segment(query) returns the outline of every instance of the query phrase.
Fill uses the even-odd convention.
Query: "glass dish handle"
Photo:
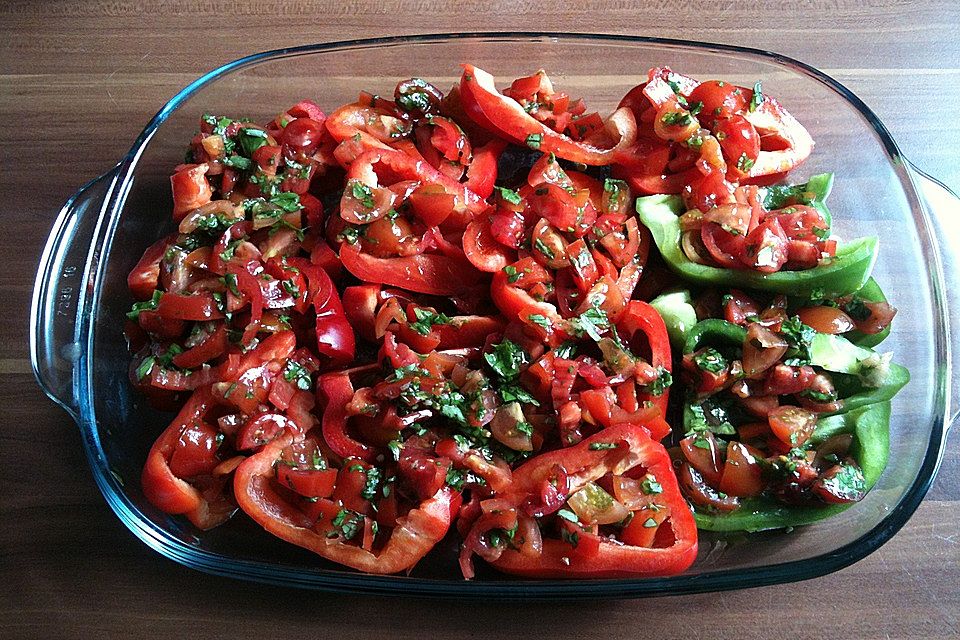
[[[63,407],[76,419],[78,415],[77,401],[74,392],[74,367],[82,352],[78,333],[79,305],[92,240],[105,202],[115,183],[118,170],[114,169],[86,184],[66,202],[57,217],[43,250],[33,292],[30,333],[31,361],[34,374],[46,394]]]
[[[960,259],[957,254],[960,250],[960,198],[942,183],[926,174],[915,166],[911,166],[915,176],[915,183],[933,226],[939,245],[939,252],[944,274],[945,298],[947,302],[948,334],[948,354],[952,369],[951,378],[947,381],[949,402],[948,411],[949,420],[948,429],[960,422],[960,384],[954,384],[960,374],[960,351],[955,343],[955,338],[960,330],[960,308],[955,287],[960,286]]]

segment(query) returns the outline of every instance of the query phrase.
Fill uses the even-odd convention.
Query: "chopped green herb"
[[[528,316],[529,320],[534,323],[541,327],[546,331],[550,331],[552,325],[549,319],[542,315],[538,314],[532,314]]]
[[[237,297],[241,297],[241,294],[238,288],[238,276],[234,273],[228,273],[223,276],[222,280],[231,293]]]
[[[761,81],[758,80],[754,86],[753,93],[749,105],[749,111],[753,112],[764,102],[765,98],[762,91]]]
[[[378,486],[382,479],[382,473],[380,469],[374,466],[366,470],[366,480],[365,485],[360,495],[367,500],[372,500],[376,499]]]
[[[672,376],[670,371],[666,370],[662,365],[657,368],[657,378],[646,386],[647,391],[652,395],[659,396],[663,394],[671,385],[673,381]]]
[[[531,148],[536,150],[540,149],[542,142],[543,138],[543,134],[531,134],[526,137],[525,142],[527,146]]]
[[[287,381],[294,382],[299,389],[306,390],[310,390],[312,381],[310,372],[302,365],[292,360],[289,360],[284,371],[284,377]]]
[[[718,351],[712,347],[708,347],[699,353],[695,354],[693,358],[694,364],[702,371],[713,373],[718,373],[724,370],[728,365],[726,358]]]
[[[651,474],[646,474],[640,484],[642,492],[647,495],[652,495],[662,493],[663,491],[662,485]]]
[[[507,188],[501,187],[496,187],[496,188],[502,199],[513,204],[520,204],[522,201],[521,196],[517,192]]]
[[[685,126],[693,121],[693,119],[690,113],[686,111],[672,111],[663,115],[660,119],[663,124],[670,126]]]
[[[225,158],[221,161],[223,165],[242,171],[248,170],[254,165],[250,159],[237,155],[232,155]]]
[[[505,380],[512,380],[519,375],[521,367],[529,363],[529,357],[521,347],[512,341],[504,339],[501,343],[493,345],[493,351],[484,354],[484,359],[491,369],[501,378]]]
[[[356,512],[346,509],[341,508],[331,522],[332,525],[340,529],[340,535],[347,540],[354,538],[361,529],[364,521],[364,516]]]
[[[136,370],[136,375],[138,382],[151,373],[154,367],[156,360],[154,356],[146,356]]]
[[[593,451],[600,450],[611,450],[617,448],[617,444],[613,443],[600,442],[596,442],[589,445],[588,449]]]
[[[258,149],[267,144],[267,133],[259,129],[246,127],[239,130],[237,134],[237,138],[245,154],[249,157]]]
[[[575,343],[570,341],[566,341],[559,346],[555,348],[554,352],[557,358],[570,359],[576,355],[577,347]]]
[[[155,290],[150,300],[141,302],[137,302],[132,305],[131,311],[126,314],[129,319],[137,320],[142,311],[155,310],[158,306],[162,293],[160,290]]]
[[[575,523],[579,522],[579,518],[575,513],[568,509],[561,509],[556,513],[559,517],[569,521],[570,522]]]
[[[551,260],[556,258],[554,251],[550,248],[543,242],[541,238],[536,238],[533,243],[535,248],[539,251],[546,257]]]
[[[434,325],[449,324],[452,320],[444,314],[418,307],[414,309],[416,320],[409,325],[411,329],[424,336],[428,335],[431,331]]]
[[[351,184],[349,188],[351,194],[356,200],[360,201],[361,205],[366,209],[373,209],[375,202],[373,195],[372,189],[358,180],[351,180]]]
[[[842,306],[843,311],[847,313],[853,320],[860,322],[867,320],[871,315],[871,311],[860,297],[854,295],[851,300]]]
[[[388,443],[388,447],[393,455],[394,459],[399,462],[400,452],[402,448],[402,443],[398,440],[393,440]]]
[[[561,539],[569,544],[575,548],[578,546],[579,540],[579,535],[575,532],[571,532],[565,528],[561,530]]]
[[[597,306],[593,306],[586,310],[579,316],[571,320],[571,326],[576,336],[580,337],[585,334],[589,336],[594,340],[598,342],[602,339],[601,332],[609,328],[610,324],[606,312]]]
[[[615,205],[619,202],[621,195],[628,191],[628,187],[625,181],[616,179],[607,178],[604,182],[604,191],[610,193],[609,199],[611,203]]]
[[[809,350],[813,339],[817,333],[813,328],[803,324],[798,316],[792,316],[782,323],[780,333],[791,347],[783,364],[790,366],[802,366],[810,363],[810,355]]]

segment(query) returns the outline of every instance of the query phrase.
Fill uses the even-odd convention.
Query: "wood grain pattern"
[[[710,595],[574,605],[467,602],[440,604],[423,601],[351,597],[268,588],[201,575],[159,557],[133,538],[109,510],[91,479],[73,423],[34,385],[27,360],[27,311],[35,267],[53,215],[79,185],[103,172],[124,153],[150,114],[197,74],[252,51],[302,43],[400,33],[514,29],[628,33],[723,42],[779,51],[827,71],[861,96],[887,124],[906,156],[956,190],[960,189],[960,160],[954,142],[960,134],[955,106],[960,102],[960,6],[955,2],[850,2],[809,0],[784,7],[770,3],[583,0],[577,3],[410,0],[328,3],[191,0],[87,2],[0,2],[0,138],[3,142],[2,248],[9,266],[0,271],[0,296],[9,312],[0,315],[0,421],[0,637],[285,637],[308,633],[328,637],[510,637],[634,637],[646,630],[666,638],[767,638],[771,637],[946,638],[960,636],[960,438],[951,438],[940,474],[926,501],[903,531],[868,559],[828,577],[799,584]]]

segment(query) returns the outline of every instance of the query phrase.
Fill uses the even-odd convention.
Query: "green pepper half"
[[[889,400],[866,406],[840,415],[821,418],[814,433],[808,443],[808,448],[812,448],[835,435],[851,432],[854,436],[849,454],[857,461],[863,473],[867,492],[875,485],[887,464],[889,449],[889,430],[891,407]],[[799,506],[784,504],[771,497],[761,496],[754,498],[744,499],[737,510],[726,514],[709,514],[693,510],[698,528],[703,530],[723,532],[744,531],[751,532],[804,525],[833,516],[847,509],[855,503],[846,504]]]
[[[649,229],[658,248],[669,268],[684,279],[705,285],[715,285],[756,289],[798,296],[810,296],[815,293],[828,296],[839,296],[852,293],[862,288],[869,278],[877,256],[878,238],[874,236],[855,239],[840,246],[835,257],[814,268],[797,271],[783,271],[767,274],[748,269],[729,269],[695,263],[684,254],[680,245],[681,235],[679,217],[683,212],[682,199],[676,195],[655,195],[637,198],[636,209],[641,222]]]
[[[809,350],[811,365],[843,376],[834,376],[834,382],[842,402],[841,409],[829,415],[843,414],[876,403],[891,400],[910,380],[909,372],[905,367],[889,361],[889,356],[855,344],[840,336],[818,333],[812,339]],[[692,353],[704,345],[741,348],[748,332],[744,327],[719,319],[707,319],[696,324],[687,335],[683,350],[684,354]],[[693,418],[689,402],[684,408],[684,428],[689,431],[689,421]]]

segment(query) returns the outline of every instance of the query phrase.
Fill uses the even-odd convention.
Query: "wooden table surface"
[[[149,116],[182,86],[211,67],[257,50],[297,44],[389,34],[467,30],[563,30],[625,33],[705,40],[774,50],[821,68],[857,92],[887,124],[907,157],[955,189],[960,189],[957,106],[960,102],[960,7],[955,3],[852,2],[807,0],[797,9],[726,0],[701,2],[581,0],[565,8],[554,2],[442,2],[435,0],[330,3],[178,0],[166,2],[0,2],[0,184],[2,221],[0,295],[9,311],[0,317],[0,421],[0,637],[302,637],[487,637],[565,637],[802,638],[943,638],[960,636],[960,438],[953,434],[937,481],[910,523],[879,551],[845,571],[805,583],[707,595],[582,604],[448,603],[326,594],[277,589],[201,575],[162,558],[137,541],[114,516],[93,484],[73,422],[41,393],[31,375],[27,358],[27,309],[39,252],[58,207],[78,186],[107,169],[123,154]]]

